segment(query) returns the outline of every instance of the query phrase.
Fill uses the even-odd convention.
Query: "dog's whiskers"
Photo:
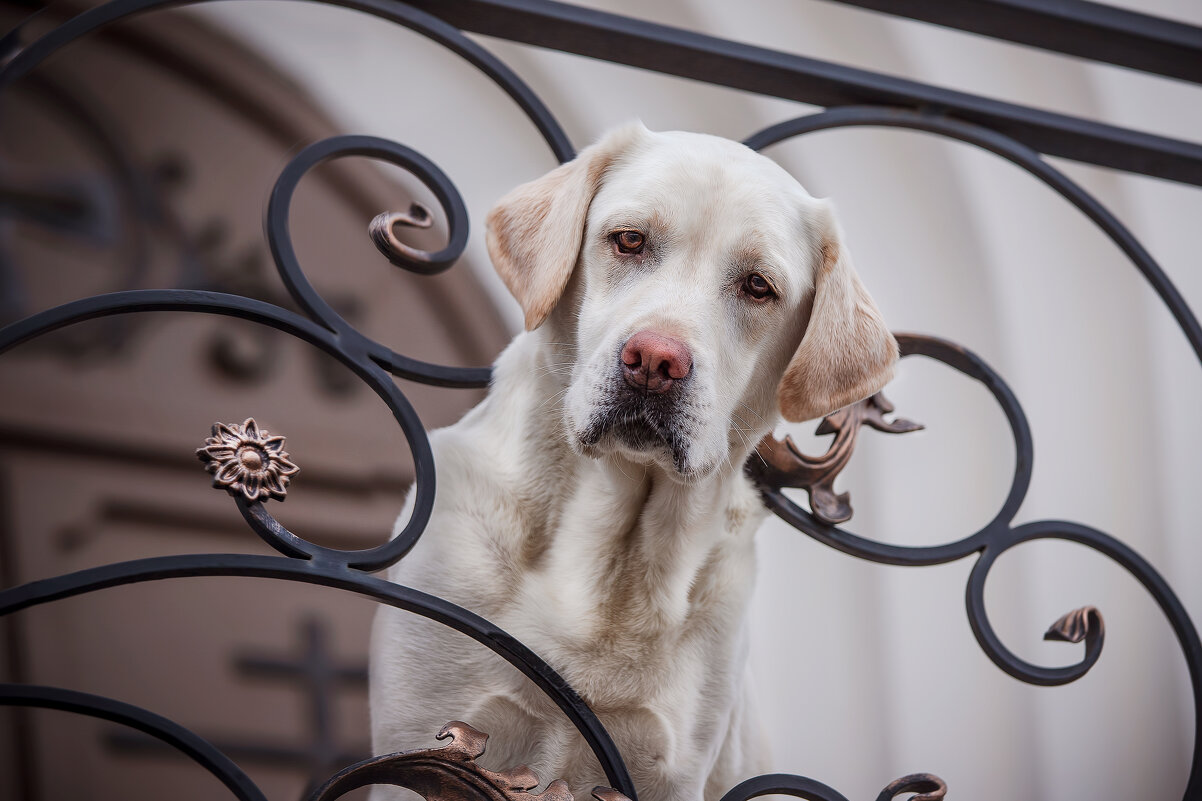
[[[545,399],[536,409],[536,411],[540,411],[548,404],[560,400],[569,391],[570,387],[566,387]]]
[[[562,362],[553,363],[541,366],[533,373],[533,377],[541,377],[552,374],[561,375],[569,375],[572,371],[572,369],[576,363],[575,361],[566,361]]]

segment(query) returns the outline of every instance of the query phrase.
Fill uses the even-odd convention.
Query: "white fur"
[[[510,194],[491,216],[490,247],[499,270],[527,310],[528,328],[499,356],[489,397],[457,424],[431,434],[439,487],[432,517],[421,541],[388,577],[470,608],[506,630],[550,663],[588,702],[619,745],[643,801],[715,799],[741,779],[764,771],[766,754],[748,701],[746,608],[754,576],[754,532],[766,512],[741,467],[755,445],[779,420],[783,375],[797,359],[803,336],[811,343],[824,265],[858,287],[845,256],[836,266],[837,232],[824,202],[813,199],[776,164],[740,145],[700,134],[652,133],[632,125],[613,133],[565,167]],[[528,763],[545,783],[563,777],[580,798],[605,780],[594,757],[564,715],[521,674],[469,638],[410,614],[382,606],[373,631],[371,699],[374,747],[377,754],[426,746],[444,723],[457,718],[491,735],[485,764],[496,768]],[[663,447],[636,448],[617,437],[581,440],[623,386],[618,352],[629,337],[648,328],[685,342],[693,357],[693,371],[678,393],[682,452]],[[636,260],[618,253],[609,235],[620,228],[644,231],[655,256]],[[752,270],[770,279],[780,297],[756,304],[739,290]],[[857,296],[840,314],[876,313]],[[859,355],[856,345],[838,351],[840,370]],[[807,375],[824,375],[825,365],[808,356]],[[874,392],[888,377],[877,368],[867,380]],[[835,326],[864,328],[849,317]]]

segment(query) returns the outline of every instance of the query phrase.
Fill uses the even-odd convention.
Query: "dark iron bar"
[[[440,598],[336,564],[286,557],[233,554],[203,554],[148,558],[87,569],[49,579],[34,581],[0,592],[0,615],[98,590],[142,582],[206,576],[232,576],[293,581],[332,587],[364,596],[428,618],[460,632],[493,650],[538,686],[576,726],[597,757],[609,781],[634,801],[638,801],[629,775],[615,745],[595,715],[570,685],[551,667],[516,638],[476,614]],[[107,712],[98,716],[136,728],[161,739],[169,739],[160,733],[176,725],[141,710],[141,716],[133,708],[115,701],[87,696],[92,707],[62,705],[55,707],[90,714],[86,708],[130,710],[121,715]],[[172,742],[207,766],[230,785],[241,772],[219,761],[213,747],[193,733],[174,729]],[[0,684],[0,705],[16,703],[30,704],[29,698],[38,698],[37,688]],[[69,694],[64,690],[48,689],[46,693]]]
[[[1202,83],[1202,28],[1104,4],[1078,0],[892,0],[831,0],[836,2],[1056,52],[1196,83]]]
[[[261,791],[231,759],[196,734],[169,720],[152,712],[116,700],[65,689],[32,685],[0,684],[0,706],[16,705],[57,710],[96,717],[138,730],[159,740],[187,756],[210,772],[230,790],[233,795],[241,801],[267,801]]]
[[[990,128],[1044,154],[1145,175],[1202,186],[1202,145],[932,86],[900,78],[731,41],[650,22],[546,0],[417,0],[412,4],[468,31],[818,106],[871,105],[911,108],[936,116],[948,116]]]

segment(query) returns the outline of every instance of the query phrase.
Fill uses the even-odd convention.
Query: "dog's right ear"
[[[607,171],[614,161],[649,132],[640,122],[634,122],[612,131],[573,159],[540,178],[517,187],[501,199],[486,219],[486,242],[491,259],[499,275],[524,310],[526,330],[534,330],[544,322],[564,292],[579,257],[588,208]]]
[[[790,422],[800,422],[821,417],[878,392],[893,376],[893,368],[899,357],[898,344],[883,321],[879,310],[856,274],[838,225],[828,204],[820,200],[814,222],[821,256],[815,272],[813,306],[804,335],[786,370],[778,389],[779,406],[783,417]]]

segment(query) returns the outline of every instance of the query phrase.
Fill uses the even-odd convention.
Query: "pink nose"
[[[625,344],[621,352],[624,378],[631,387],[653,393],[662,393],[668,390],[674,382],[688,376],[692,367],[691,353],[685,344],[673,338],[648,330],[643,330],[633,335]]]

